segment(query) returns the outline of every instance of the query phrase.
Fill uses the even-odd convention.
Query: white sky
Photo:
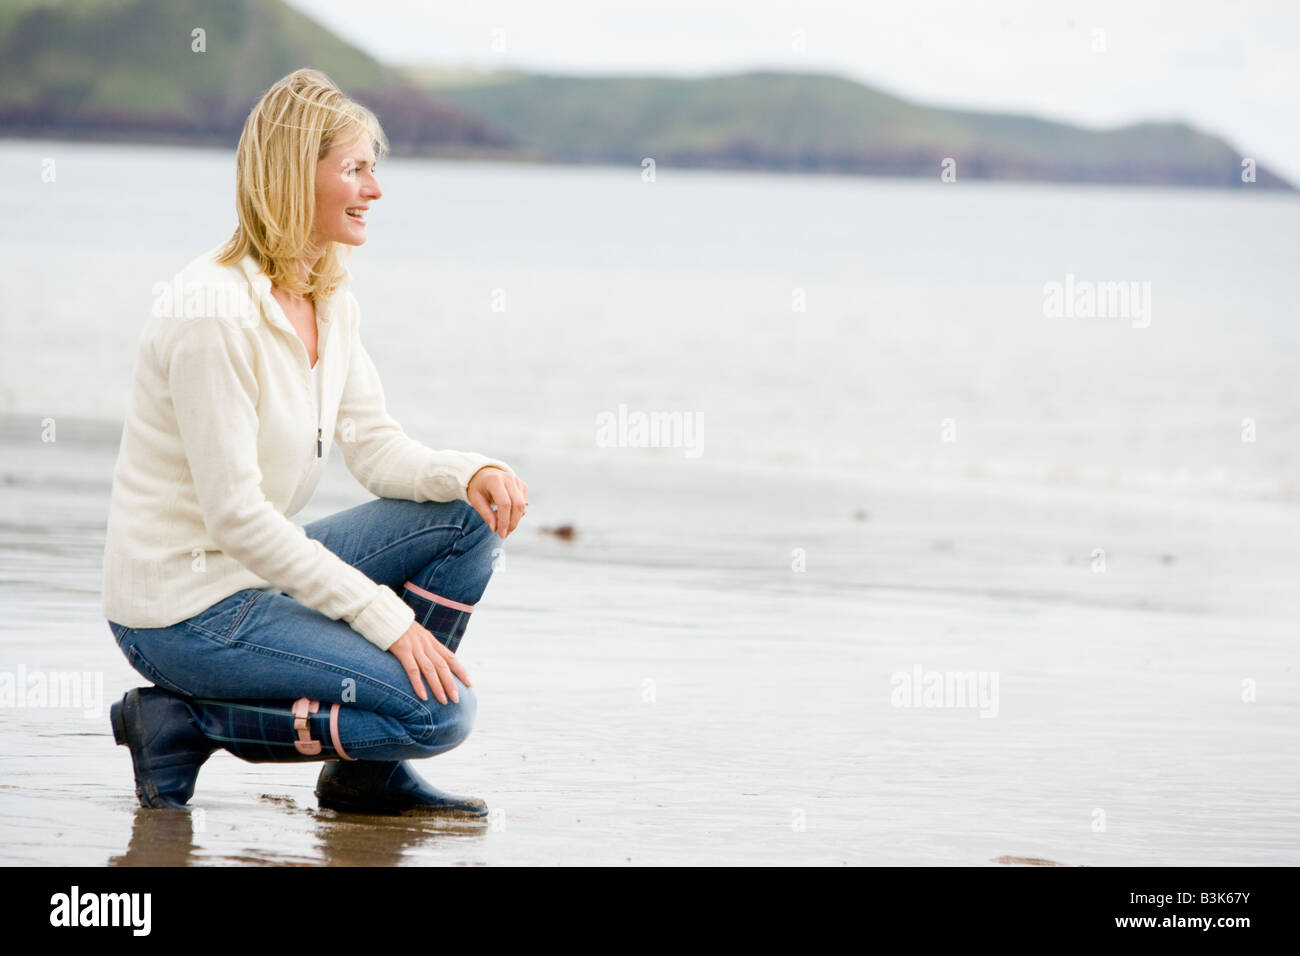
[[[524,69],[568,74],[617,73],[704,75],[759,68],[838,73],[919,102],[1039,115],[1086,125],[1108,126],[1139,119],[1183,120],[1226,139],[1241,151],[1300,183],[1300,2],[1235,0],[1120,0],[992,2],[949,0],[882,2],[875,0],[730,0],[476,0],[472,3],[417,0],[288,0],[291,4],[385,62]],[[1094,51],[1094,31],[1100,29],[1104,50]]]

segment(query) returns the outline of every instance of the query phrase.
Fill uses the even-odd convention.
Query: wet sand
[[[60,420],[57,443],[40,442],[40,421],[0,421],[0,673],[88,672],[103,682],[100,712],[16,702],[0,708],[0,863],[72,865],[747,864],[1222,865],[1297,864],[1300,671],[1295,650],[1300,514],[1286,505],[1076,492],[1044,487],[847,480],[829,473],[743,472],[662,449],[597,449],[585,460],[560,460],[526,449],[495,449],[530,481],[531,514],[514,537],[461,647],[480,699],[476,730],[462,747],[416,766],[436,786],[483,797],[495,813],[485,822],[345,816],[314,807],[315,764],[248,764],[219,751],[202,770],[191,813],[138,809],[127,750],[113,745],[106,708],[142,679],[127,666],[98,610],[103,528],[120,425]],[[895,676],[917,669],[997,674],[996,708],[897,706]],[[300,524],[367,499],[336,457]],[[568,522],[578,533],[569,541],[539,531]],[[1255,681],[1255,701],[1243,701],[1243,681]],[[1094,570],[1096,548],[1105,549],[1105,571]],[[801,548],[806,571],[791,570]]]

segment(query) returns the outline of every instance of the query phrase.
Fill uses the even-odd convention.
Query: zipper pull
[[[322,454],[322,428],[318,427],[317,452],[317,457],[320,458]]]

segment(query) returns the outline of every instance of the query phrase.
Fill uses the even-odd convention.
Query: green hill
[[[506,147],[505,139],[278,0],[0,0],[0,134],[181,142],[233,146],[252,105],[271,84],[292,70],[309,65],[326,73],[348,93],[378,112],[395,149],[414,151],[435,148],[450,152],[491,152]],[[193,50],[195,28],[204,30],[202,53]]]
[[[1224,186],[1241,186],[1242,153],[1219,139],[1179,123],[1146,123],[1099,131],[1027,116],[953,110],[915,104],[834,75],[761,72],[703,78],[632,77],[628,76],[579,77],[529,74],[445,75],[426,67],[407,67],[406,74],[450,102],[517,137],[523,147],[558,161],[635,164],[648,156],[665,165],[790,170],[938,177],[942,160],[955,158],[958,177]],[[1257,168],[1255,188],[1293,188],[1268,170]]]
[[[425,65],[400,68],[383,64],[279,0],[0,0],[0,136],[127,140],[234,146],[249,109],[270,84],[300,66],[317,67],[380,116],[396,154],[492,157],[578,163],[639,164],[646,156],[663,165],[937,177],[944,159],[955,159],[957,177],[1241,187],[1241,150],[1182,123],[1149,123],[1098,131],[1026,116],[954,110],[916,104],[835,75],[759,72],[702,78],[646,76],[575,77],[517,72],[484,73]],[[1251,188],[1294,188],[1261,166]],[[204,51],[192,50],[194,29],[203,29]]]

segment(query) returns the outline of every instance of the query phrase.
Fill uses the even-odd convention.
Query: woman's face
[[[317,248],[323,248],[325,242],[332,241],[357,246],[365,244],[365,215],[370,203],[383,195],[375,176],[373,144],[368,134],[361,132],[346,140],[341,139],[317,165],[315,187],[315,217],[312,230],[312,239]]]

